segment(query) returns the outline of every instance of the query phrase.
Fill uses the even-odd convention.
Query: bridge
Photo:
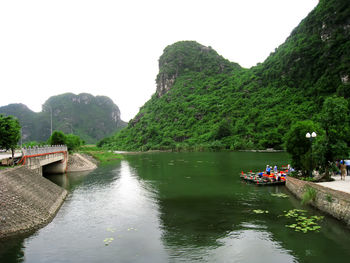
[[[65,173],[67,169],[68,161],[68,153],[67,146],[63,145],[58,145],[54,146],[34,147],[22,148],[22,157],[19,163],[23,165],[41,175],[44,173],[49,174],[54,174]]]

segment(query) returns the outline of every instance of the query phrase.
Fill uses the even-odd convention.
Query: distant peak
[[[212,48],[200,44],[195,41],[180,41],[166,47],[163,53],[159,59],[159,73],[157,77],[157,95],[160,97],[172,88],[177,77],[190,72],[203,72],[209,75],[228,72],[241,67],[238,64],[229,62],[229,61],[221,56]]]

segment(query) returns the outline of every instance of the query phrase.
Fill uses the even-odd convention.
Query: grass
[[[102,163],[104,163],[112,161],[119,160],[123,159],[123,156],[121,154],[117,154],[113,152],[97,147],[93,145],[90,145],[86,146],[82,146],[79,150],[79,152],[84,153],[90,155],[97,160]]]
[[[329,203],[332,203],[333,201],[332,194],[331,196],[328,192],[325,198]]]
[[[17,166],[11,166],[13,165],[8,166],[4,166],[0,165],[0,170],[4,170],[16,167]]]
[[[315,201],[317,193],[316,189],[309,186],[305,186],[305,191],[302,197],[301,203],[302,205],[312,202],[310,201]]]

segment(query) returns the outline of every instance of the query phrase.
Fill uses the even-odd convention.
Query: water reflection
[[[270,163],[284,163],[283,155],[269,155],[238,153],[161,153],[129,156],[123,161],[101,166],[89,174],[56,179],[69,190],[70,194],[52,223],[26,239],[20,238],[10,246],[2,249],[6,257],[0,255],[0,262],[112,262],[319,262],[343,262],[350,254],[346,245],[350,243],[350,233],[344,226],[327,217],[320,233],[303,234],[294,232],[285,227],[286,219],[280,216],[284,210],[300,208],[300,201],[291,196],[285,199],[272,196],[271,193],[288,193],[284,187],[257,187],[242,183],[237,176],[241,170],[248,170],[252,164],[264,167],[266,160],[271,157]],[[253,209],[269,210],[267,214],[254,214]],[[106,246],[104,240],[107,238],[115,238]],[[307,207],[311,214],[321,213]]]
[[[291,255],[289,251],[282,247],[278,242],[274,241],[272,234],[266,231],[258,231],[254,228],[249,230],[240,230],[231,232],[225,237],[217,241],[222,244],[222,245],[214,250],[209,251],[205,259],[208,262],[227,262],[230,258],[229,262],[258,262],[265,263],[296,262],[296,259]]]
[[[219,153],[211,156],[204,154],[188,154],[170,154],[165,158],[155,154],[137,158],[135,156],[128,158],[129,163],[137,172],[140,178],[149,182],[157,191],[159,210],[159,216],[163,230],[162,240],[168,251],[170,258],[175,261],[196,262],[225,262],[230,258],[229,262],[242,262],[243,255],[253,249],[258,252],[271,253],[265,262],[292,262],[296,259],[275,240],[267,228],[266,223],[252,214],[252,210],[260,206],[259,202],[263,201],[268,205],[273,200],[259,196],[260,190],[243,186],[232,175],[230,171],[237,171],[238,161],[230,162]],[[243,262],[264,262],[257,256],[250,256],[251,261],[243,259]],[[244,226],[246,221],[250,216],[252,221]]]
[[[137,177],[134,170],[130,168],[128,162],[124,161],[113,166],[102,166],[90,174],[84,177],[83,181],[75,187],[52,223],[40,230],[38,234],[25,240],[25,262],[112,262],[145,262],[145,258],[151,262],[167,262],[167,255],[161,241],[161,230],[159,222],[157,201],[155,197],[156,193],[148,184]],[[107,247],[103,241],[107,238],[115,238]]]
[[[93,171],[85,171],[81,172],[74,172],[63,174],[59,174],[45,175],[46,178],[65,189],[69,191],[73,191],[75,187],[82,183],[86,176],[90,174]]]
[[[24,261],[24,251],[25,249],[23,243],[23,237],[22,239],[16,238],[12,238],[10,239],[1,240],[0,243],[0,262],[13,263],[19,263]]]

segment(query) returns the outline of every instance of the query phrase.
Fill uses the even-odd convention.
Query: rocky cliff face
[[[156,92],[158,96],[159,97],[160,97],[170,90],[172,87],[175,81],[176,77],[176,75],[169,76],[166,74],[161,74],[161,76],[159,76],[159,80],[157,82],[157,88]]]
[[[178,76],[183,75],[189,72],[202,72],[206,74],[218,74],[231,71],[235,69],[239,69],[241,67],[236,63],[232,63],[225,59],[210,47],[207,47],[194,41],[181,41],[166,47],[162,55],[159,60],[159,73],[156,80],[157,86],[156,94],[159,98],[169,91],[173,86]]]

